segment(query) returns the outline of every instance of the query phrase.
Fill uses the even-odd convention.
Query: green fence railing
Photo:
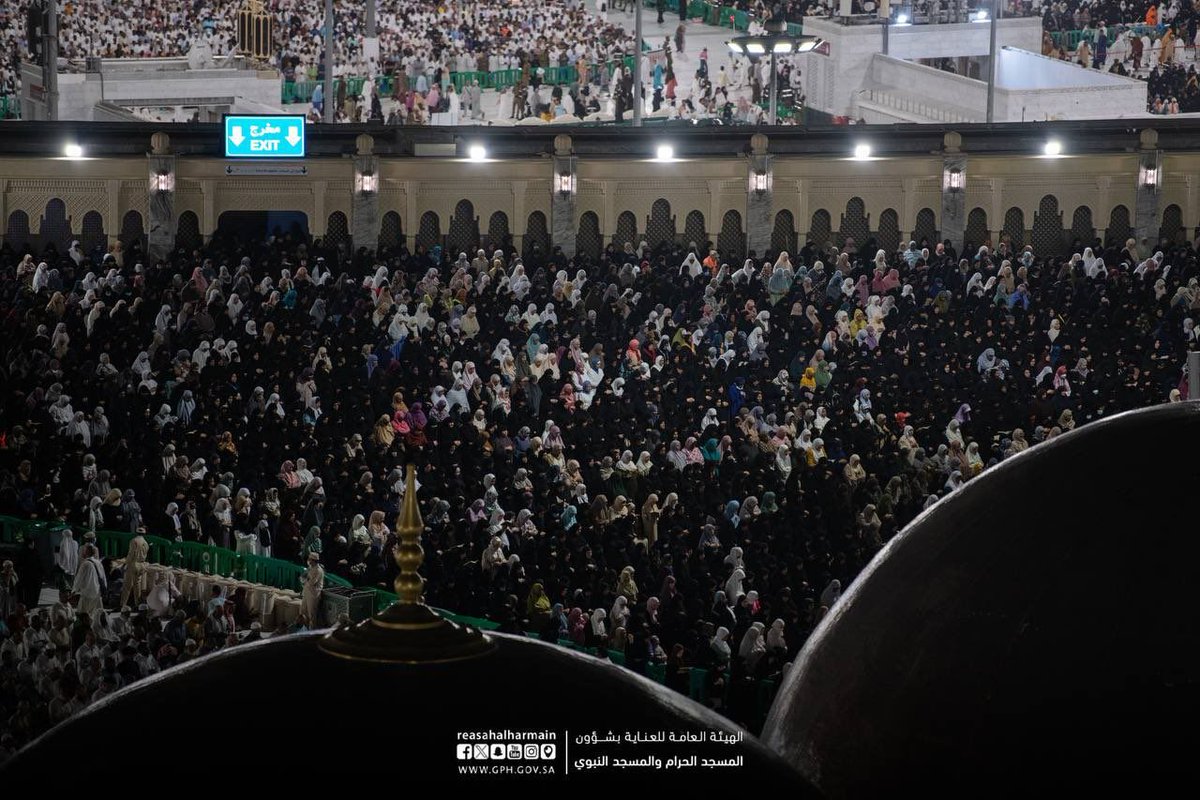
[[[283,589],[298,590],[304,569],[301,565],[273,558],[236,553],[224,548],[192,542],[179,542],[156,536],[143,534],[149,546],[149,562],[202,573],[219,575]],[[0,516],[0,545],[16,545],[32,537],[49,539],[55,532],[70,527],[65,524]],[[96,530],[96,543],[104,558],[123,558],[127,553],[132,533]],[[775,681],[759,681],[750,726],[756,730],[763,722],[776,689]],[[702,704],[709,704],[709,670],[693,667],[689,674],[689,695]],[[440,609],[434,609],[440,614],[458,623],[486,630],[497,630],[498,624],[490,620],[466,616]],[[399,600],[395,594],[375,588],[375,609],[381,611]],[[659,683],[666,683],[665,665],[651,664],[646,667],[646,676]],[[595,656],[598,649],[585,647],[568,640],[559,640],[558,645]],[[343,578],[326,572],[326,585],[349,587],[350,583]],[[611,649],[606,655],[613,663],[625,666],[625,654]],[[50,552],[51,543],[47,541],[45,552]]]
[[[18,97],[10,95],[0,96],[0,120],[9,119],[20,119],[20,102]]]

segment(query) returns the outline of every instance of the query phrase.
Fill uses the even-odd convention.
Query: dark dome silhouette
[[[993,468],[919,517],[881,551],[810,639],[774,703],[763,733],[763,741],[804,771],[827,796],[880,796],[906,786],[928,792],[1006,793],[1051,785],[1142,788],[1187,777],[1199,738],[1193,723],[1200,706],[1200,551],[1195,504],[1200,476],[1200,402],[1171,404],[1115,416],[1042,444]]]

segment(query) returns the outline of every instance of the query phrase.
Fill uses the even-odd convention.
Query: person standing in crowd
[[[80,549],[81,558],[72,588],[72,594],[78,598],[77,611],[82,614],[86,614],[94,619],[97,614],[103,613],[103,596],[107,589],[107,577],[95,545],[87,544]]]
[[[308,565],[302,577],[302,599],[305,615],[311,627],[322,627],[319,612],[320,601],[325,581],[325,571],[320,562],[320,555],[315,552],[310,552],[307,559]]]

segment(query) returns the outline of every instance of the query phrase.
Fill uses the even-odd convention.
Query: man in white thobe
[[[103,595],[107,587],[107,582],[103,566],[98,556],[98,549],[93,545],[87,545],[81,549],[81,558],[71,592],[78,597],[78,612],[89,614],[89,618],[94,621],[97,613],[103,613]]]
[[[139,533],[131,539],[125,563],[125,570],[120,603],[122,607],[138,603],[145,589],[146,564],[149,552],[149,545],[144,536]]]
[[[323,627],[323,621],[318,618],[319,605],[325,577],[325,571],[319,562],[319,555],[311,551],[308,556],[308,567],[302,577],[302,599],[304,612],[307,618],[310,629]]]

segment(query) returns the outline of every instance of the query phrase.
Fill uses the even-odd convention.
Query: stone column
[[[758,258],[764,258],[771,245],[771,236],[773,228],[773,186],[772,157],[768,151],[768,137],[760,132],[751,136],[751,151],[748,163],[746,214],[747,251],[753,251]]]
[[[170,139],[166,133],[158,132],[151,137],[151,151],[148,155],[148,254],[152,262],[166,259],[174,248],[175,232],[174,200],[176,177],[175,157],[170,152]],[[116,229],[119,230],[120,221],[116,220]]]
[[[1140,133],[1139,167],[1136,179],[1136,193],[1134,226],[1134,236],[1141,257],[1145,257],[1154,252],[1158,242],[1159,218],[1159,190],[1164,178],[1161,168],[1161,152],[1158,148],[1158,133],[1152,129],[1145,129]],[[1153,181],[1144,179],[1153,171]]]
[[[373,138],[367,134],[362,134],[356,138],[356,154],[354,158],[354,177],[352,193],[352,208],[351,232],[352,244],[355,249],[363,247],[372,252],[376,251],[380,230],[379,193],[380,186],[379,159],[373,153]]]
[[[941,241],[949,240],[954,248],[961,252],[964,245],[965,228],[967,212],[965,190],[967,171],[967,156],[960,151],[961,137],[958,133],[951,131],[944,135],[941,205]]]
[[[576,158],[572,153],[572,142],[570,136],[564,134],[554,137],[553,173],[551,187],[551,247],[558,247],[569,258],[574,256],[576,248],[577,166]]]

